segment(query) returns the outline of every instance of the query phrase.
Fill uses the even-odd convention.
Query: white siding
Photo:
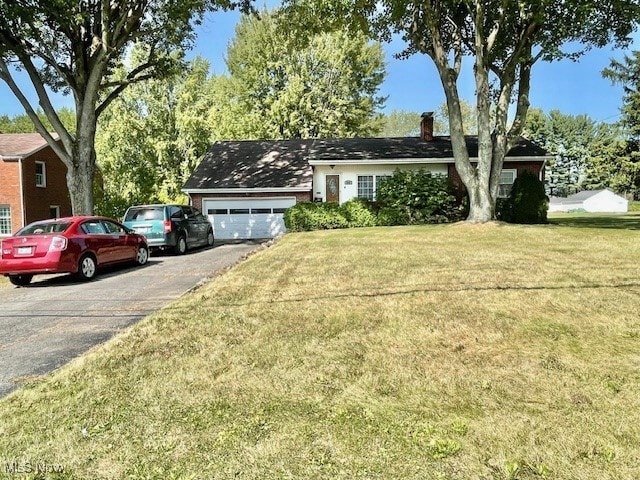
[[[343,203],[353,198],[357,198],[358,180],[358,175],[392,175],[396,169],[405,170],[418,170],[421,168],[432,173],[447,176],[448,172],[448,168],[447,164],[429,164],[425,165],[407,164],[408,165],[400,164],[396,165],[337,165],[332,168],[326,165],[315,165],[313,183],[313,198],[322,198],[323,202],[326,198],[326,175],[340,175],[340,203]]]

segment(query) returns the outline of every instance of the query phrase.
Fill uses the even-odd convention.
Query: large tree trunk
[[[483,185],[476,180],[471,182],[471,185],[467,187],[469,198],[469,213],[466,221],[472,223],[485,223],[495,219],[495,201],[491,195],[487,185]]]
[[[72,167],[67,169],[67,181],[70,192],[72,208],[74,215],[93,215],[94,201],[93,183],[96,166],[95,137],[97,121],[97,116],[95,110],[95,102],[89,102],[85,104],[77,101],[77,130],[71,154]]]
[[[93,214],[94,203],[93,192],[93,181],[95,169],[95,151],[91,148],[90,152],[85,145],[84,149],[78,149],[79,154],[74,156],[72,168],[68,168],[67,173],[67,183],[69,190],[73,214],[76,215],[89,215]]]

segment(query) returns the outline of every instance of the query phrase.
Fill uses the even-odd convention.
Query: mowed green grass
[[[99,479],[152,478],[205,479],[640,479],[640,246],[637,229],[573,226],[561,220],[549,226],[466,225],[360,229],[292,234],[50,376],[31,383],[0,402],[0,460],[64,466],[64,472],[48,478]]]

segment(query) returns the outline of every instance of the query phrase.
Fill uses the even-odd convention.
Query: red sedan
[[[94,216],[76,216],[35,222],[19,230],[14,236],[2,239],[0,249],[0,274],[7,276],[13,285],[22,286],[28,285],[35,274],[73,273],[83,280],[93,279],[99,267],[126,262],[134,262],[140,265],[146,264],[148,259],[148,247],[144,236],[136,233],[119,223],[109,218]]]

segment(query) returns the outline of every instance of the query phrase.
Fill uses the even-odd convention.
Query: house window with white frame
[[[44,162],[40,162],[36,161],[35,164],[35,171],[36,187],[46,187],[46,165]]]
[[[374,196],[374,175],[362,175],[358,177],[357,194],[358,198],[361,198],[369,200],[373,200]]]
[[[498,198],[505,198],[509,196],[512,186],[517,176],[517,170],[513,169],[502,169],[500,176],[498,194]]]
[[[12,230],[11,215],[11,210],[9,206],[4,205],[0,205],[0,235],[10,235]]]
[[[390,175],[362,175],[358,177],[358,188],[357,197],[369,200],[375,200],[376,196],[376,193],[381,182],[383,180],[390,177]]]

